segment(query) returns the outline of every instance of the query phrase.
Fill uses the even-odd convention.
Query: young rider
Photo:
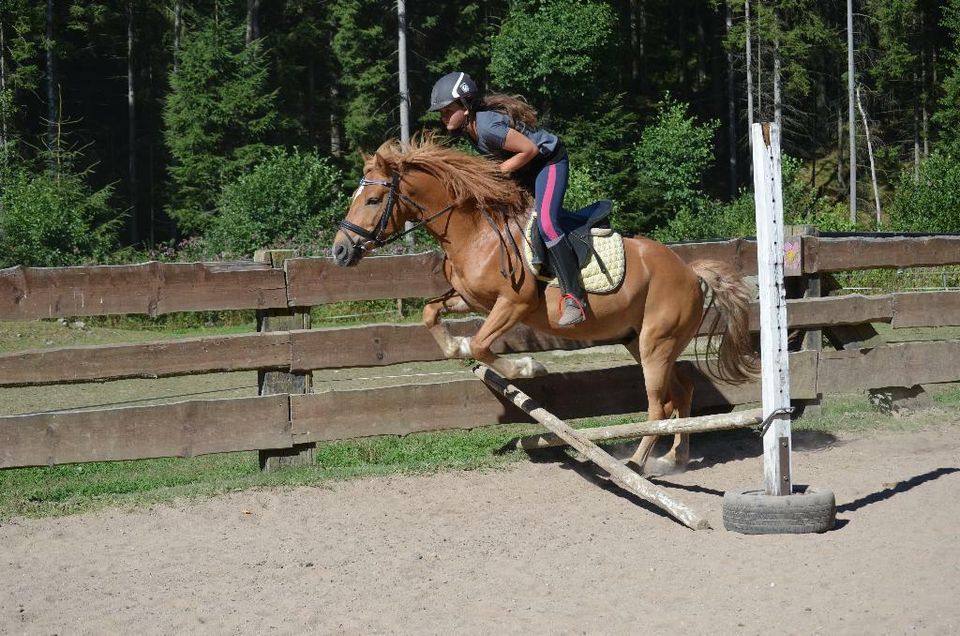
[[[465,72],[452,72],[442,77],[435,83],[431,95],[430,111],[439,111],[443,122],[449,132],[466,137],[478,151],[501,161],[500,170],[513,178],[523,187],[534,194],[539,229],[548,249],[562,291],[562,314],[558,322],[560,326],[571,326],[586,320],[587,299],[580,278],[577,260],[569,240],[560,227],[559,218],[568,181],[568,157],[565,147],[556,135],[537,127],[537,112],[530,105],[518,97],[499,94],[480,95],[476,84]]]

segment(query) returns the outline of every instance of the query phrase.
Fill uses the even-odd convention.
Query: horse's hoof
[[[543,365],[531,357],[524,357],[513,360],[511,379],[526,378],[532,378],[547,375],[547,370]]]
[[[546,376],[548,372],[545,366],[541,363],[535,359],[529,358],[530,364],[530,375],[526,377],[539,377]]]
[[[633,458],[629,458],[622,461],[624,466],[631,470],[639,475],[643,476],[644,474],[643,466],[639,465]]]
[[[647,474],[656,477],[685,472],[686,464],[680,464],[661,457],[653,459],[648,462],[649,469]]]

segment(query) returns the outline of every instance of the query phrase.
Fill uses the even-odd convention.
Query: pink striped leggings
[[[541,234],[548,246],[554,245],[565,235],[560,225],[559,217],[563,210],[562,206],[564,197],[568,184],[568,176],[569,162],[565,156],[560,161],[546,165],[538,174],[535,181],[535,198],[538,215],[538,223]]]

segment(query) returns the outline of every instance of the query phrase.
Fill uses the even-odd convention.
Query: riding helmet
[[[463,72],[451,72],[440,78],[435,84],[431,92],[430,111],[438,111],[456,100],[458,100],[466,106],[470,105],[479,92],[477,86],[470,76]]]

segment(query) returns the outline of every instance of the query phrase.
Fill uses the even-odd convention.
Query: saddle
[[[609,217],[612,207],[612,201],[602,200],[573,213],[565,212],[560,214],[558,220],[562,230],[569,238],[581,270],[585,290],[593,293],[608,293],[619,287],[624,275],[624,257],[622,237],[610,228]],[[525,254],[530,269],[540,280],[556,285],[555,275],[549,266],[550,261],[545,243],[536,223],[537,215],[533,212],[526,228]]]

